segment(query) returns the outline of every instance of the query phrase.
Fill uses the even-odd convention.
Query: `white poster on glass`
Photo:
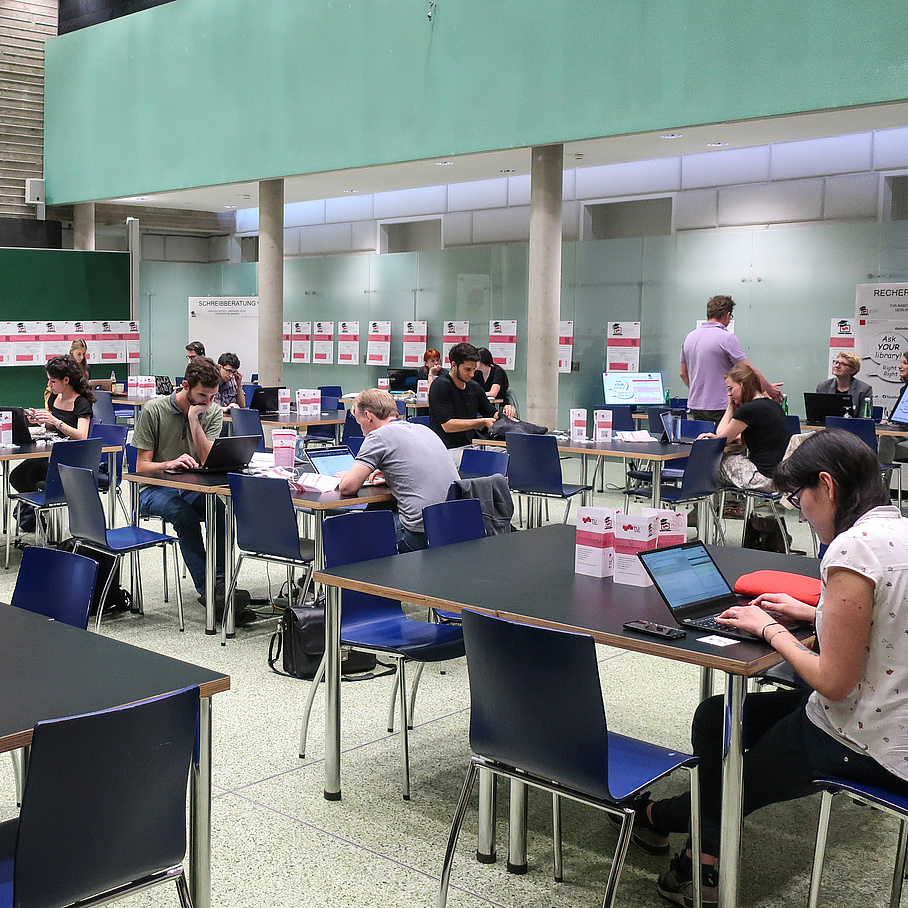
[[[377,366],[390,366],[391,321],[370,321],[368,330],[367,364]]]
[[[448,352],[452,346],[458,343],[469,343],[469,321],[457,320],[443,322],[442,331],[443,336],[442,363],[446,368],[450,368],[450,361],[448,357]]]
[[[33,321],[13,323],[15,331],[9,336],[13,344],[13,365],[43,365],[45,361],[43,353],[43,344],[40,339],[43,323]]]
[[[100,367],[102,377],[117,363],[125,360],[125,346],[118,329],[119,322],[101,321],[94,324],[93,342],[90,349],[93,355],[89,362]]]
[[[305,321],[292,323],[291,354],[291,361],[294,363],[307,364],[311,362],[312,344],[312,325],[311,321]]]
[[[558,373],[570,373],[571,369],[573,340],[573,321],[559,321],[559,328],[558,369]]]
[[[340,321],[338,325],[338,365],[358,365],[360,356],[360,321]]]
[[[635,372],[639,371],[639,362],[641,335],[640,322],[613,322],[608,324],[607,342],[606,371],[622,371]]]
[[[66,332],[67,322],[50,321],[41,323],[41,332],[38,337],[43,346],[43,357],[45,362],[55,356],[70,354],[70,341]]]
[[[227,352],[235,353],[240,360],[242,373],[249,376],[259,371],[258,356],[258,297],[190,297],[188,301],[189,311],[187,342],[197,340],[204,344],[208,356],[216,362],[221,354]]]
[[[489,342],[488,347],[494,362],[506,370],[513,370],[515,366],[516,350],[517,320],[491,320],[489,324]]]
[[[291,327],[291,322],[282,322],[282,362],[287,363],[291,362],[291,342],[292,336]]]
[[[128,363],[133,363],[138,364],[140,360],[140,327],[138,322],[132,321],[127,321],[122,323],[124,327],[123,331],[124,335],[126,359]]]
[[[403,339],[402,366],[409,368],[420,368],[423,364],[423,356],[428,346],[427,339],[427,321],[405,321],[403,327]]]
[[[829,377],[833,377],[832,366],[841,351],[854,352],[857,320],[852,318],[832,318],[830,326],[830,338]]]
[[[334,364],[334,322],[318,321],[313,323],[313,362],[317,364]]]

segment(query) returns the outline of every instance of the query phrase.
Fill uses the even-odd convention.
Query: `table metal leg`
[[[211,908],[211,814],[212,792],[212,756],[211,697],[201,697],[200,701],[198,762],[194,762],[191,769],[190,786],[189,846],[189,861],[188,872],[191,897],[194,908]]]
[[[115,450],[107,453],[109,485],[108,486],[108,524],[109,528],[114,528],[116,524],[116,512],[117,480],[116,467],[117,453]]]
[[[225,536],[225,586],[229,586],[231,579],[236,568],[235,557],[236,559],[234,535],[235,537],[234,514],[232,496],[228,495],[225,498],[226,513]],[[235,598],[235,589],[231,589],[229,599],[225,599],[225,604],[222,622],[226,622],[226,636],[231,638],[235,637],[235,615],[233,603]]]
[[[507,868],[510,873],[519,874],[525,874],[528,868],[527,863],[527,787],[525,783],[511,779],[509,793],[509,847]]]
[[[660,508],[661,504],[661,493],[662,465],[661,461],[652,461],[653,468],[652,493],[652,508]]]
[[[205,494],[206,522],[206,562],[205,577],[206,635],[214,635],[216,631],[215,598],[216,568],[216,523],[217,519],[216,496],[212,494]]]
[[[701,667],[700,672],[700,700],[701,702],[713,695],[713,686],[714,670],[706,667]]]
[[[326,684],[325,703],[325,778],[324,797],[328,800],[341,800],[340,763],[341,734],[340,697],[341,678],[340,661],[341,592],[339,588],[331,586],[327,588],[325,622],[325,661],[326,665],[325,680]]]
[[[743,803],[743,708],[746,691],[746,680],[743,676],[727,674],[725,697],[725,725],[723,761],[723,791],[721,815],[719,864],[720,868],[718,899],[720,908],[736,908],[738,902]]]
[[[496,849],[497,793],[497,777],[487,769],[479,768],[479,819],[476,858],[481,863],[493,863],[497,860]]]

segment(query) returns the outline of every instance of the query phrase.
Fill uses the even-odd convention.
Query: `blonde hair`
[[[77,349],[81,349],[87,352],[87,345],[84,339],[80,337],[77,337],[72,340],[70,349],[70,353]]]
[[[761,393],[761,383],[757,373],[750,365],[743,363],[738,363],[727,373],[726,378],[742,386],[741,402],[746,403],[755,399]]]
[[[379,420],[398,416],[398,410],[396,402],[389,392],[375,388],[368,388],[358,394],[353,403],[353,408],[361,411],[369,411]]]
[[[851,351],[841,351],[836,355],[836,360],[844,360],[848,366],[852,369],[852,373],[855,375],[860,371],[861,365],[861,360],[858,355]]]

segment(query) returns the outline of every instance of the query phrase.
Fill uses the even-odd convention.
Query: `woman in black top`
[[[71,355],[55,356],[46,362],[46,370],[50,392],[47,409],[27,411],[31,421],[44,426],[46,430],[68,439],[78,440],[87,438],[95,397],[86,385],[82,369]],[[19,492],[35,491],[46,478],[48,462],[46,458],[25,460],[10,473],[10,483]]]
[[[509,379],[504,369],[494,363],[490,350],[486,348],[479,348],[480,361],[476,371],[483,377],[481,382],[488,397],[492,399],[500,399],[507,402],[507,394],[509,387]]]
[[[725,413],[714,433],[706,433],[703,437],[725,437],[730,443],[740,440],[747,446],[747,453],[731,453],[724,456],[720,469],[720,480],[726,484],[745,490],[772,491],[771,475],[782,460],[792,433],[781,405],[763,393],[758,373],[750,365],[739,363],[725,376],[729,402]]]

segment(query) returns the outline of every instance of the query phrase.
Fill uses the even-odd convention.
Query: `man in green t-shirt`
[[[205,462],[213,442],[221,433],[223,414],[221,407],[214,402],[220,381],[219,370],[210,358],[197,356],[187,364],[182,385],[169,396],[152,399],[143,406],[133,437],[133,445],[138,449],[136,468],[137,473],[195,467]],[[206,556],[201,525],[205,518],[205,493],[161,486],[142,485],[140,490],[139,511],[142,516],[159,516],[173,526],[179,539],[182,554],[200,599],[204,603]],[[225,511],[222,499],[217,495],[216,606],[222,610],[224,599],[224,537]],[[237,617],[249,603],[249,593],[238,589],[235,596]]]

